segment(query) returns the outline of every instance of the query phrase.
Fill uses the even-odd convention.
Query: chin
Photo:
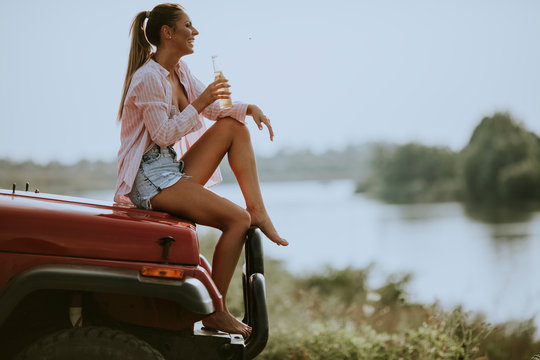
[[[192,54],[194,53],[193,49],[187,49],[185,50],[179,51],[180,57],[187,55]]]

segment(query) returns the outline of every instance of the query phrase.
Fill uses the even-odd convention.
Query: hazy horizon
[[[218,54],[232,86],[233,99],[258,104],[272,120],[276,135],[273,144],[250,123],[254,147],[258,155],[269,156],[283,149],[308,149],[316,153],[358,144],[381,141],[401,144],[412,141],[459,150],[468,142],[474,128],[483,118],[497,111],[508,111],[529,130],[540,135],[540,21],[540,1],[396,1],[337,1],[330,4],[308,1],[262,3],[246,0],[231,2],[202,2],[190,0],[181,2],[200,33],[195,42],[195,53],[184,58],[194,74],[207,84],[212,80],[211,55]],[[130,42],[129,27],[137,12],[151,9],[160,2],[139,0],[126,2],[31,1],[3,1],[0,7],[6,15],[0,25],[7,55],[1,58],[0,74],[2,78],[0,102],[0,157],[16,161],[31,160],[42,164],[53,161],[71,165],[81,159],[110,161],[115,159],[119,144],[120,127],[116,118],[125,73]]]

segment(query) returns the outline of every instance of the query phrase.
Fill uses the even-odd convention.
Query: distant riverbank
[[[403,203],[449,201],[463,201],[469,204],[495,207],[513,205],[528,206],[532,203],[540,204],[540,138],[515,121],[509,113],[496,113],[490,117],[485,117],[475,129],[468,144],[458,153],[447,148],[426,146],[421,144],[412,143],[394,147],[380,147],[374,152],[369,175],[358,183],[357,190],[388,202]]]
[[[326,181],[346,178],[356,180],[361,179],[367,174],[373,151],[378,144],[363,144],[365,145],[350,146],[343,150],[338,151],[332,150],[319,154],[315,154],[309,151],[288,151],[284,150],[271,157],[258,157],[257,162],[260,180],[265,182],[284,181],[317,180]],[[0,159],[0,188],[11,189],[13,182],[20,189],[25,187],[25,183],[29,182],[32,191],[37,188],[42,192],[55,193],[65,195],[86,191],[113,189],[116,183],[117,166],[116,162],[90,161],[82,160],[75,164],[69,165],[52,162],[46,165],[37,164],[31,161],[19,162],[14,162],[7,159]],[[225,183],[234,181],[234,176],[226,160],[220,165]]]

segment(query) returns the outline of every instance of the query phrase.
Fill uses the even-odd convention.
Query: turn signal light
[[[182,279],[184,275],[184,270],[178,269],[164,268],[145,266],[143,266],[140,272],[142,276],[156,277],[163,278],[178,279]]]

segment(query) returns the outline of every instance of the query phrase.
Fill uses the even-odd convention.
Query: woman
[[[270,121],[257,106],[237,102],[230,109],[221,109],[216,100],[230,98],[229,86],[226,79],[217,80],[206,87],[192,75],[181,57],[193,53],[193,42],[198,33],[182,7],[176,4],[160,4],[150,12],[141,12],[135,17],[132,26],[133,35],[119,116],[122,125],[118,177],[115,200],[119,202],[132,202],[139,207],[164,211],[222,231],[214,253],[212,277],[224,300],[225,311],[214,313],[202,321],[206,327],[249,336],[251,328],[230,314],[226,306],[226,294],[243,246],[246,232],[250,226],[257,226],[272,241],[279,245],[288,245],[287,241],[280,237],[266,212],[259,186],[254,155],[248,130],[244,122],[246,114],[251,116],[261,130],[263,124],[267,127],[272,141],[273,133]],[[212,185],[220,181],[218,166],[225,154],[237,179],[246,202],[246,210],[206,189],[204,185]],[[187,150],[178,162],[172,145],[180,141]],[[203,119],[199,114],[216,121],[206,132]],[[156,47],[155,53],[151,53],[151,44]]]

